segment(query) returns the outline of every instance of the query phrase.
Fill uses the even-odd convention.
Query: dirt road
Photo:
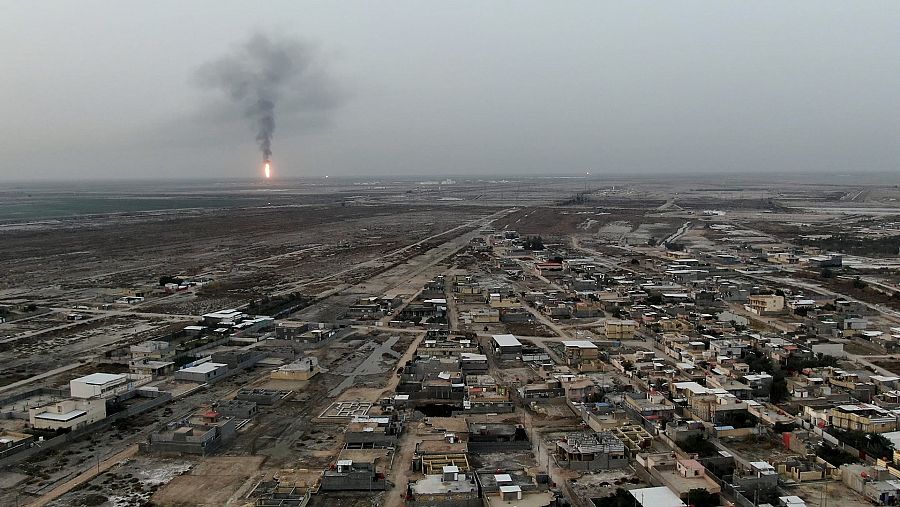
[[[58,486],[29,504],[29,507],[38,507],[43,506],[85,483],[93,478],[125,460],[134,457],[138,451],[138,444],[133,444],[124,450],[99,463],[96,468],[92,468],[80,474],[74,478]]]

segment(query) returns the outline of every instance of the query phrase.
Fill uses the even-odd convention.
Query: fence
[[[721,492],[720,494],[739,505],[743,507],[755,507],[756,505],[752,500],[748,498],[734,485],[721,479],[707,470],[707,476],[709,477],[720,486]]]
[[[67,442],[72,441],[97,430],[109,426],[110,422],[104,421],[95,425],[60,435],[40,442],[36,442],[29,448],[13,455],[0,460],[0,467],[4,467],[17,464],[31,457],[46,451],[51,450]]]
[[[69,396],[69,389],[41,388],[36,388],[0,399],[0,406],[6,406],[14,404],[19,401],[30,398],[34,396],[41,396],[45,395],[54,398],[64,398]],[[0,413],[0,418],[9,419],[23,419],[27,420],[29,417],[27,406],[23,405],[22,410],[12,410],[8,412]],[[50,402],[51,400],[35,405],[36,407]]]
[[[4,458],[0,460],[0,468],[10,465],[14,465],[36,455],[56,448],[68,442],[74,441],[84,436],[106,428],[116,421],[136,415],[166,403],[173,397],[167,392],[163,392],[158,396],[133,405],[124,410],[117,412],[98,422],[80,429],[71,431],[40,442],[34,442],[31,447]]]
[[[530,450],[532,447],[532,443],[528,441],[495,442],[480,442],[469,440],[467,445],[470,452],[492,452],[508,450]]]
[[[833,447],[844,451],[864,461],[865,463],[870,465],[877,464],[877,459],[845,443],[834,436],[824,431],[824,429],[815,426],[811,428],[815,434],[821,437]]]

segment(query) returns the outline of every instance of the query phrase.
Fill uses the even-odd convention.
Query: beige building
[[[775,295],[751,295],[749,298],[749,306],[751,311],[759,315],[777,313],[783,312],[785,308],[785,301],[783,296]]]
[[[73,398],[85,399],[95,397],[100,397],[105,398],[125,393],[134,388],[134,384],[127,375],[120,374],[98,373],[94,373],[89,375],[77,378],[70,381],[70,393]]]
[[[295,362],[284,365],[271,373],[270,377],[274,380],[298,380],[303,381],[308,380],[317,374],[320,370],[318,363],[317,358],[308,356],[301,359]]]
[[[56,430],[60,429],[69,430],[76,430],[99,421],[106,417],[106,401],[102,399],[68,399],[49,405],[29,409],[29,422],[32,427],[38,429]]]
[[[704,466],[694,459],[677,458],[671,453],[661,453],[657,454],[639,454],[636,461],[647,469],[652,477],[667,487],[680,500],[690,500],[689,495],[691,490],[702,489],[712,494],[717,494],[721,493],[721,487],[707,475]],[[667,504],[656,502],[645,502],[641,502],[644,507],[656,507]],[[674,500],[668,505],[677,505]],[[632,490],[633,493],[640,490]]]
[[[613,319],[605,321],[605,332],[607,337],[611,339],[627,340],[633,338],[637,329],[637,323],[633,320],[628,320]]]
[[[829,409],[828,418],[831,425],[839,429],[860,431],[868,433],[883,433],[897,430],[897,421],[893,414],[886,410],[871,404],[845,404]]]
[[[567,358],[570,363],[574,362],[579,363],[582,361],[588,361],[597,359],[599,356],[599,349],[595,344],[587,340],[564,340],[562,343],[565,348],[565,353]]]
[[[521,304],[518,300],[514,299],[493,299],[489,301],[489,306],[494,309],[501,309],[522,308]]]
[[[489,308],[478,308],[469,311],[470,318],[472,323],[499,323],[500,321],[499,309]]]
[[[168,357],[174,354],[174,350],[169,342],[158,340],[150,340],[129,346],[132,359],[149,359],[160,360]]]

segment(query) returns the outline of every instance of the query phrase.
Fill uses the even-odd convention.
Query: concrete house
[[[784,312],[785,308],[785,301],[783,296],[777,295],[751,295],[749,298],[749,304],[748,304],[750,311],[758,315],[776,314]]]
[[[171,374],[175,368],[175,363],[171,361],[162,361],[147,359],[134,359],[129,362],[129,371],[135,374],[149,376],[155,379]]]
[[[106,398],[125,393],[134,388],[134,384],[127,375],[103,373],[96,373],[77,378],[70,381],[70,390],[72,398],[85,399],[97,397],[102,398]]]
[[[167,454],[196,454],[205,455],[215,452],[232,439],[236,432],[235,418],[225,416],[213,409],[203,409],[184,421],[175,426],[150,435],[147,441],[141,444],[141,449],[147,452],[153,452]]]
[[[587,340],[564,340],[562,343],[565,349],[565,355],[568,367],[579,367],[585,363],[590,364],[599,359],[599,348],[593,343]]]
[[[324,491],[378,491],[387,489],[389,484],[385,478],[390,466],[390,451],[386,449],[344,449],[340,454],[334,466],[324,471],[321,482],[320,489]]]
[[[304,381],[308,380],[317,374],[320,370],[317,358],[313,356],[306,356],[288,364],[283,365],[271,373],[270,377],[274,380],[297,380]]]
[[[62,430],[67,431],[80,429],[106,418],[106,400],[98,398],[90,399],[69,399],[52,404],[29,409],[29,422],[32,428],[50,430]]]
[[[605,331],[607,338],[619,340],[627,340],[633,338],[637,329],[637,322],[633,320],[610,319],[605,322]]]
[[[508,360],[515,359],[522,355],[522,344],[514,335],[508,334],[503,335],[493,335],[492,340],[492,348],[495,356],[503,360]]]
[[[571,433],[567,435],[566,440],[557,442],[556,457],[558,463],[564,467],[579,470],[592,471],[613,469],[626,467],[628,463],[625,444],[611,432],[590,433]]]
[[[204,383],[216,381],[227,373],[229,369],[227,364],[220,363],[216,363],[209,361],[192,366],[188,366],[176,371],[175,376],[176,380]]]

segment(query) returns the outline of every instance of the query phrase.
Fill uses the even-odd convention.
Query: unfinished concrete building
[[[442,467],[438,473],[429,473],[423,478],[410,485],[407,492],[406,506],[426,507],[482,507],[483,503],[474,477],[468,475],[457,466],[447,465]]]
[[[571,469],[592,471],[622,468],[628,465],[628,457],[625,445],[617,436],[610,432],[597,433],[590,432],[586,433],[569,433],[564,441],[557,441],[556,459],[558,464]]]
[[[225,416],[213,410],[205,409],[194,414],[187,419],[174,424],[160,432],[151,434],[146,442],[141,444],[141,451],[168,454],[194,454],[207,455],[213,453],[221,448],[235,436],[235,418]]]
[[[240,389],[235,398],[239,400],[251,401],[256,403],[259,405],[273,405],[282,400],[291,392],[285,391],[269,389],[253,388],[255,389]]]
[[[250,419],[257,415],[258,411],[256,402],[241,400],[222,400],[217,402],[214,409],[222,415],[228,417],[233,417],[237,419]]]
[[[417,443],[414,458],[414,469],[421,470],[424,474],[429,475],[440,473],[444,466],[455,466],[462,472],[466,472],[470,469],[468,457],[468,444],[449,437],[443,439],[425,440]]]
[[[390,470],[393,453],[386,449],[344,449],[340,454],[335,465],[324,472],[321,481],[320,489],[324,491],[377,491],[389,489],[390,483],[386,478],[386,472]]]
[[[522,425],[497,423],[491,423],[473,422],[469,424],[469,447],[473,450],[484,451],[506,449],[530,449],[531,445],[527,433]]]
[[[398,436],[402,425],[398,423],[382,425],[375,421],[365,421],[363,422],[351,422],[346,428],[344,436],[345,440],[345,446],[349,449],[374,449],[394,447],[396,445]]]

